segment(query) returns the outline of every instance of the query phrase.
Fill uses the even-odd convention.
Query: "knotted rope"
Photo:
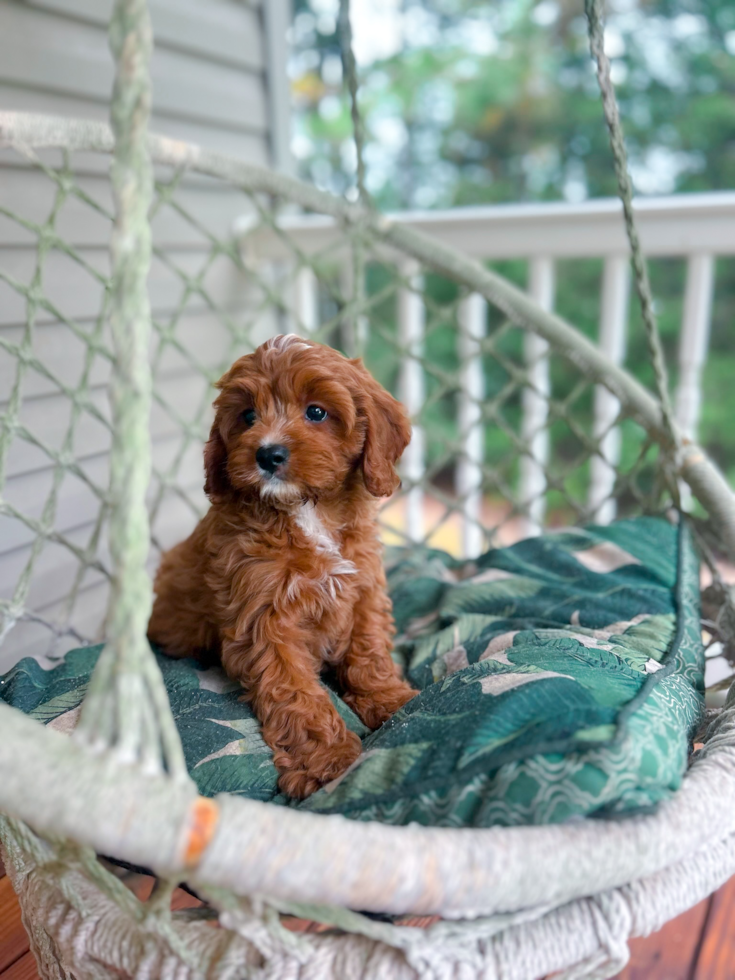
[[[114,355],[110,396],[113,421],[109,496],[112,507],[109,536],[113,570],[106,627],[108,641],[94,673],[78,731],[80,737],[104,749],[114,744],[118,755],[129,761],[139,760],[152,769],[160,768],[162,757],[171,773],[182,779],[188,779],[183,753],[159,670],[145,638],[152,598],[151,584],[145,566],[149,550],[150,532],[145,498],[150,478],[151,460],[150,435],[151,373],[149,357],[150,317],[147,282],[151,253],[151,234],[148,216],[153,194],[153,179],[148,140],[151,94],[149,65],[152,48],[152,31],[146,0],[116,0],[109,32],[110,44],[117,66],[111,106],[111,121],[115,142],[111,179],[115,203],[115,217],[111,240],[112,281],[110,325]]]

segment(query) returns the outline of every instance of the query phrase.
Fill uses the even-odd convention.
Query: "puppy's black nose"
[[[289,452],[287,448],[281,445],[269,445],[267,446],[261,446],[256,453],[256,460],[259,466],[268,473],[274,473],[279,466],[284,464],[289,459]]]

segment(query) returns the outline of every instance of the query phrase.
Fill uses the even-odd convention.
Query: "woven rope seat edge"
[[[145,463],[135,457],[136,445],[147,449],[146,380],[148,215],[152,163],[203,174],[323,215],[380,249],[407,256],[490,301],[517,327],[540,335],[587,380],[605,386],[667,456],[709,515],[727,552],[735,555],[735,501],[727,483],[702,449],[680,437],[660,401],[563,319],[542,309],[506,280],[447,246],[359,205],[353,205],[290,178],[185,143],[146,134],[147,114],[122,95],[136,92],[144,105],[149,95],[146,58],[124,58],[125,39],[137,37],[138,54],[151,46],[146,4],[140,0],[117,0],[111,35],[119,66],[111,129],[99,123],[1,111],[0,143],[31,157],[41,148],[112,154],[118,213],[113,235],[113,332],[116,336],[113,458],[117,497],[133,502],[115,513],[111,535],[120,551],[134,551],[140,568],[115,583],[109,642],[91,682],[81,729],[71,740],[0,704],[0,840],[43,977],[281,978],[367,980],[422,977],[533,980],[556,970],[566,979],[610,977],[626,963],[628,937],[647,934],[710,893],[735,872],[735,697],[710,723],[678,793],[654,812],[619,820],[592,820],[545,826],[461,830],[386,826],[300,812],[224,795],[204,800],[188,776],[160,676],[144,639],[145,606],[132,626],[126,613],[141,584],[148,541],[144,499]],[[142,904],[98,862],[95,854],[106,854],[155,871],[160,887]],[[169,911],[170,890],[185,880],[215,909],[221,929]],[[439,915],[442,920],[424,929],[395,925],[364,913]],[[332,927],[320,934],[292,934],[280,922],[279,914],[300,915]],[[119,202],[126,187],[129,193],[130,213]]]

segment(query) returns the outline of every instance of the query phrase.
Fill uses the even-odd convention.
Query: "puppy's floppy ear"
[[[401,483],[394,467],[411,439],[411,426],[403,406],[384,389],[360,366],[362,389],[361,405],[366,421],[366,434],[361,462],[365,486],[371,495],[378,497],[389,496]]]
[[[226,495],[231,486],[227,469],[227,452],[226,445],[220,430],[222,393],[214,400],[215,418],[211,428],[209,438],[204,447],[205,494],[212,500]],[[239,358],[222,376],[213,386],[221,392],[225,388],[237,368],[246,358]]]
[[[209,438],[204,448],[204,458],[205,480],[204,490],[208,497],[213,500],[226,494],[231,486],[227,470],[227,450],[219,428],[218,419],[215,419]]]

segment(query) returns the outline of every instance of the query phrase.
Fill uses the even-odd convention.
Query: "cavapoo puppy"
[[[375,381],[359,360],[349,360],[330,348],[292,335],[281,335],[236,361],[217,384],[216,418],[204,451],[205,489],[212,506],[190,537],[164,555],[155,582],[156,595],[148,636],[172,657],[216,651],[228,676],[240,682],[262,725],[263,737],[273,751],[282,791],[301,799],[343,772],[360,755],[360,739],[346,728],[318,677],[325,664],[333,667],[347,703],[371,730],[381,725],[416,693],[400,676],[391,658],[393,624],[375,518],[379,499],[394,492],[399,482],[394,466],[410,439],[410,426],[402,406]]]

